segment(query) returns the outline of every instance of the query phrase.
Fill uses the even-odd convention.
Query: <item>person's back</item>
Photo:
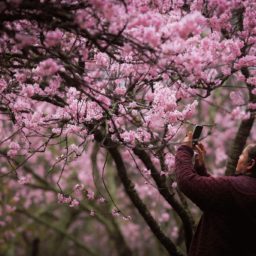
[[[240,176],[238,177],[227,177],[227,182],[230,182],[232,203],[225,206],[228,206],[220,209],[216,201],[216,210],[214,207],[203,210],[203,214],[199,223],[189,251],[189,256],[197,256],[201,255],[214,256],[236,255],[243,256],[256,256],[256,243],[255,239],[256,221],[256,179],[251,177]],[[220,204],[225,203],[226,202],[220,202]]]
[[[192,148],[186,145],[182,145],[177,151],[175,165],[175,169],[178,186],[192,201],[200,207],[203,213],[190,247],[189,252],[189,256],[226,256],[231,255],[252,256],[256,256],[256,241],[254,237],[256,229],[256,177],[245,175],[227,176],[215,178],[208,175],[205,170],[197,172],[192,164],[192,160],[194,152]]]

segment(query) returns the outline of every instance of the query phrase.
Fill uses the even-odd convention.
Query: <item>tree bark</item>
[[[38,256],[39,254],[39,248],[40,240],[39,238],[35,238],[34,240],[33,238],[32,245],[31,256]]]
[[[228,155],[229,155],[228,161],[226,166],[226,170],[225,174],[227,175],[231,175],[235,173],[236,166],[240,155],[242,152],[244,147],[245,147],[248,136],[249,137],[255,118],[255,112],[254,114],[252,110],[250,110],[251,116],[250,114],[250,118],[241,122],[239,128],[232,145],[230,151]],[[249,84],[247,84],[247,86],[249,94],[249,102],[254,103],[256,103],[256,95],[252,94],[253,86]],[[247,68],[243,68],[245,69],[242,69],[242,74],[247,78],[250,76],[249,71]]]
[[[227,175],[231,175],[235,173],[236,166],[240,155],[246,143],[246,141],[249,135],[254,122],[254,117],[251,118],[247,120],[243,120],[240,125],[237,133],[232,145],[231,149],[229,153],[229,158],[226,166],[226,170],[225,174]]]

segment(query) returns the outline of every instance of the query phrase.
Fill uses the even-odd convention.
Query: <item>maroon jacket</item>
[[[194,152],[190,147],[183,145],[178,148],[175,160],[175,169],[177,181],[180,190],[198,206],[203,212],[203,213],[192,241],[189,251],[189,256],[256,256],[256,178],[242,175],[238,176],[227,176],[214,178],[207,174],[206,170],[194,170],[192,159]]]

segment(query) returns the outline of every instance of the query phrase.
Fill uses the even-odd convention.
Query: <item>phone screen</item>
[[[196,144],[197,144],[199,138],[200,138],[203,128],[203,126],[201,126],[197,125],[194,130],[192,138],[194,146]]]

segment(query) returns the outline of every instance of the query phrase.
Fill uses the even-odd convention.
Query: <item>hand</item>
[[[197,145],[196,143],[195,150],[196,150],[198,154],[196,155],[195,160],[199,166],[203,166],[205,165],[205,161],[204,163],[205,159],[206,151],[204,145],[202,143],[198,143]]]
[[[185,145],[190,147],[193,148],[192,141],[192,133],[193,132],[189,131],[188,132],[182,143],[182,145]]]

